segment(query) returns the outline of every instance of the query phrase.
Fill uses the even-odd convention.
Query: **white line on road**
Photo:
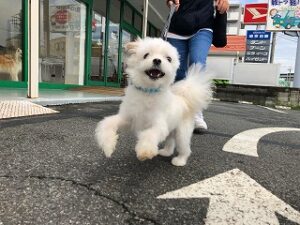
[[[259,107],[275,112],[285,114],[287,114],[287,112],[272,108],[263,106],[259,106]]]
[[[294,128],[274,127],[270,127],[268,128],[259,128],[255,129],[247,130],[238,134],[233,137],[224,145],[222,150],[228,152],[229,152],[246,155],[256,157],[258,157],[257,149],[257,145],[260,139],[264,136],[268,134],[276,132],[289,131],[300,131],[300,129],[298,128]]]
[[[300,223],[300,213],[267,190],[246,174],[238,169],[234,169],[207,179],[182,188],[159,196],[156,198],[163,199],[172,199],[183,198],[187,199],[192,198],[209,198],[210,201],[205,224],[208,225],[226,225],[230,224],[257,225],[280,225],[275,213],[276,212],[294,222]]]

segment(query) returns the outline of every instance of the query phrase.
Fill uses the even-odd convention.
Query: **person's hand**
[[[177,11],[180,5],[180,0],[167,0],[167,4],[169,8],[172,4],[175,4],[176,8],[176,12]]]
[[[216,5],[217,9],[220,13],[221,14],[226,13],[224,12],[228,11],[229,7],[229,1],[227,0],[216,0]]]

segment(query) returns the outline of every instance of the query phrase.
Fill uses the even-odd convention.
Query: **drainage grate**
[[[28,116],[37,115],[48,114],[57,113],[59,112],[42,106],[41,106],[28,101],[0,101],[0,119],[17,117]]]

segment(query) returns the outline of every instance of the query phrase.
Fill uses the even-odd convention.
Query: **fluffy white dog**
[[[98,123],[96,130],[96,140],[105,153],[106,157],[111,157],[112,153],[114,152],[118,137],[117,131],[122,127],[129,127],[137,134],[137,142],[135,149],[138,159],[141,160],[151,159],[157,155],[167,156],[171,156],[176,148],[178,155],[172,159],[172,164],[176,166],[184,166],[191,153],[190,142],[194,127],[194,117],[197,111],[205,109],[211,100],[211,84],[205,73],[201,72],[201,65],[194,65],[190,67],[185,80],[173,84],[176,72],[179,66],[179,56],[177,51],[171,44],[158,38],[145,38],[129,43],[125,46],[126,60],[126,71],[129,76],[129,83],[119,110],[118,114],[107,117]],[[165,145],[163,149],[158,150],[158,145],[165,140]]]

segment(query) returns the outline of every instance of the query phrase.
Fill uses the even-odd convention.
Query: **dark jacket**
[[[174,33],[180,35],[191,35],[195,33],[202,28],[212,28],[213,22],[214,7],[213,6],[213,0],[180,0],[180,6],[177,12],[175,12],[172,18],[169,30],[169,32]]]

